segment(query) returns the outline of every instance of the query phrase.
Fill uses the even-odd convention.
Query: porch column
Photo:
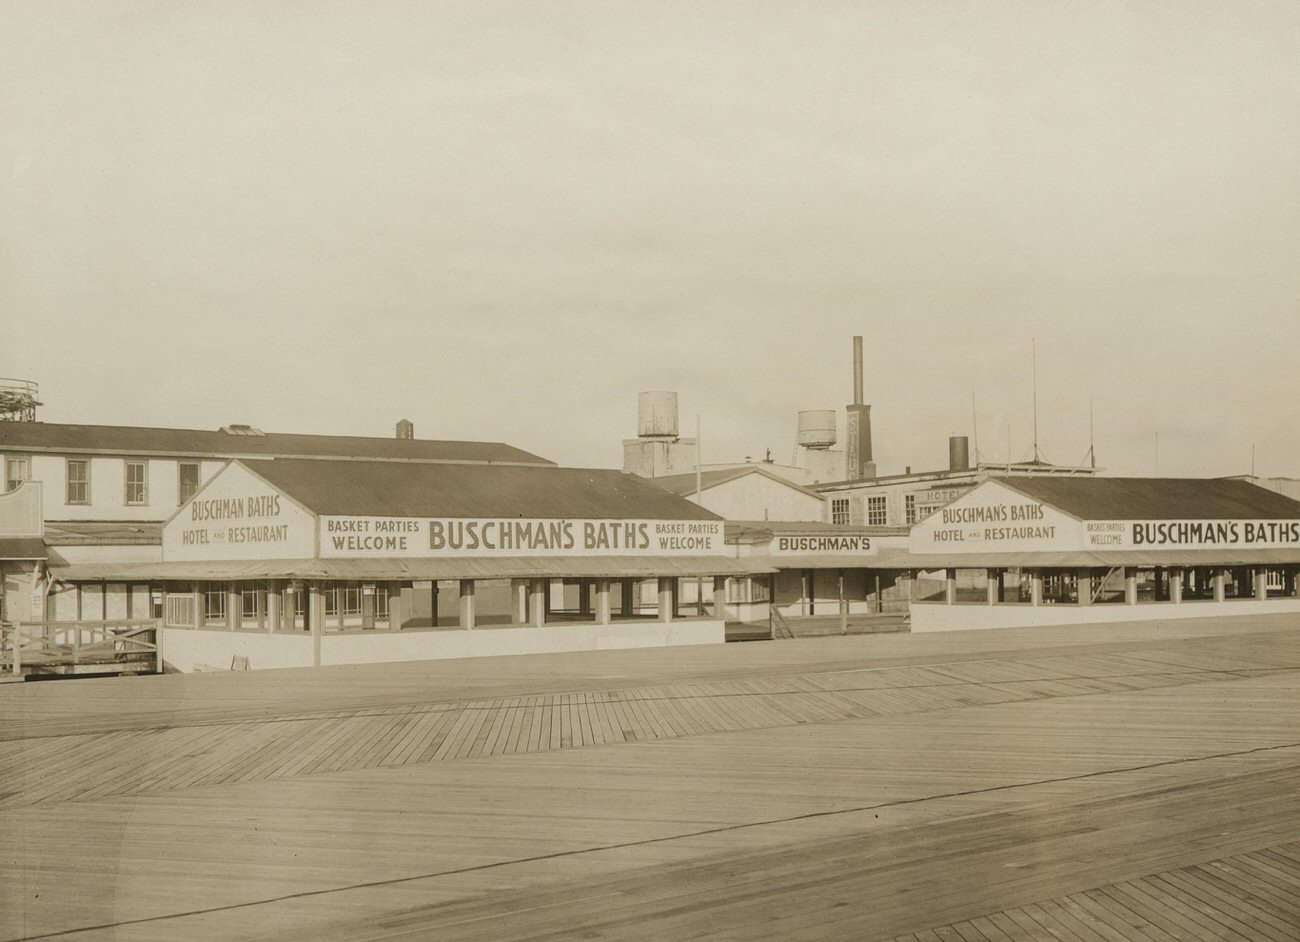
[[[1030,571],[1031,589],[1031,606],[1038,606],[1043,604],[1043,578],[1042,571],[1036,569]]]
[[[194,582],[191,587],[193,604],[193,627],[198,628],[204,627],[205,618],[204,613],[204,595],[200,582]]]
[[[513,623],[517,625],[526,625],[529,619],[528,610],[529,593],[527,580],[516,579],[512,581],[513,603]]]
[[[228,630],[234,630],[241,626],[242,618],[242,596],[234,582],[227,583],[226,598],[226,621]]]
[[[1254,570],[1254,595],[1257,600],[1267,600],[1267,567],[1257,566]]]
[[[801,614],[807,616],[813,615],[815,608],[813,601],[814,581],[812,570],[804,570],[800,571],[801,587]]]
[[[529,624],[533,627],[544,627],[546,618],[546,603],[547,585],[544,579],[534,579],[529,581]]]
[[[610,579],[596,579],[595,586],[595,619],[597,624],[606,625],[611,624]]]
[[[956,580],[955,569],[951,568],[945,568],[945,604],[952,605],[956,603]]]
[[[1224,602],[1226,597],[1225,582],[1225,570],[1222,568],[1216,568],[1212,577],[1213,597],[1215,602]]]
[[[1091,605],[1093,601],[1092,586],[1091,568],[1084,567],[1076,570],[1078,604],[1082,606]]]
[[[1182,603],[1184,579],[1184,570],[1180,567],[1170,567],[1168,571],[1170,602],[1176,604]]]
[[[283,583],[279,580],[273,580],[268,583],[266,598],[266,631],[273,634],[279,629],[282,619],[282,587]]]
[[[1286,594],[1291,597],[1300,597],[1300,578],[1298,578],[1297,567],[1293,565],[1286,568]]]
[[[1124,568],[1125,586],[1125,604],[1130,605],[1137,605],[1137,568],[1129,566]]]
[[[999,599],[999,588],[1000,570],[992,568],[986,570],[986,594],[987,604],[991,606],[997,603]]]
[[[848,623],[848,602],[846,598],[844,585],[845,579],[845,570],[841,567],[837,572],[837,587],[841,634],[846,636]]]
[[[324,591],[323,584],[318,581],[311,581],[309,585],[309,603],[307,607],[307,615],[312,638],[313,666],[321,666],[322,637],[324,616]]]
[[[658,581],[658,593],[659,621],[664,622],[671,622],[674,616],[672,577],[659,576]]]
[[[388,627],[389,631],[400,631],[405,617],[403,606],[403,591],[401,582],[391,582],[384,588],[388,593]]]
[[[380,586],[374,583],[363,583],[361,587],[361,606],[362,628],[374,630],[376,624],[376,593],[381,590]]]
[[[472,630],[475,625],[475,581],[471,579],[461,579],[459,583],[459,614],[461,627],[466,630]]]
[[[435,579],[431,581],[431,627],[438,627],[438,598],[439,592],[438,581]]]

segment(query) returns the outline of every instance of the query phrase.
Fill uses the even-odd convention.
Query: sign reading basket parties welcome
[[[723,550],[723,521],[621,520],[497,518],[404,518],[357,516],[322,516],[319,520],[320,556],[330,558],[423,557],[610,556],[695,556],[720,554]]]

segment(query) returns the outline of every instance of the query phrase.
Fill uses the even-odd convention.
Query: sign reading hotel
[[[1179,520],[1173,521],[1081,520],[991,480],[913,527],[908,544],[915,553],[979,553],[1000,552],[1212,549],[1225,547],[1248,548],[1292,548],[1300,546],[1300,520]]]
[[[266,559],[308,558],[314,555],[314,526],[312,516],[243,467],[231,464],[221,471],[165,524],[163,532],[163,556],[167,560]]]
[[[422,558],[548,556],[685,556],[716,555],[723,552],[723,521],[489,518],[402,518],[357,516],[322,516],[319,520],[319,545],[322,558],[418,557]]]
[[[811,535],[788,535],[774,536],[765,554],[773,556],[859,555],[869,556],[878,554],[878,548],[873,542],[871,537],[857,534],[815,534]]]

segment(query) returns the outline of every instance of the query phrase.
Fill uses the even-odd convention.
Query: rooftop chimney
[[[854,402],[847,407],[846,426],[847,451],[846,458],[846,478],[853,480],[871,479],[876,476],[872,453],[870,418],[870,405],[864,405],[862,336],[855,336],[853,340],[854,356]]]
[[[412,440],[414,437],[414,427],[412,422],[407,419],[402,419],[396,423],[396,438],[400,440]]]

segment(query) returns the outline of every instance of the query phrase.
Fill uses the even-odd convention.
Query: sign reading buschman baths
[[[714,555],[723,552],[723,523],[719,521],[615,520],[488,518],[406,518],[323,516],[319,519],[321,557],[498,557],[521,556],[679,556]]]
[[[1269,549],[1300,546],[1300,520],[1180,520],[1176,521],[1080,520],[991,480],[917,525],[911,530],[910,547],[914,553],[1036,552],[1041,551],[1188,549],[1232,547]]]

